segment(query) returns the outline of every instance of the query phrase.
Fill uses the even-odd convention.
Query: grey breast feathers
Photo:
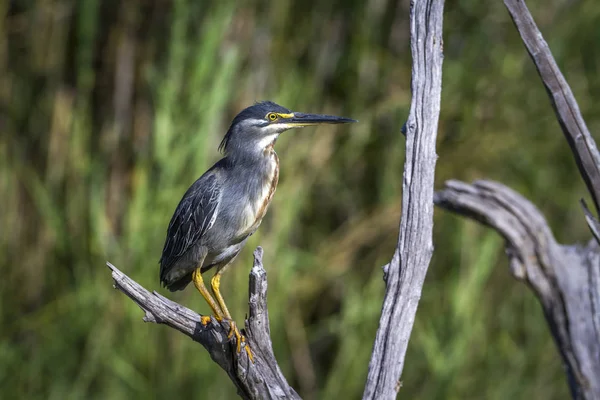
[[[218,177],[214,171],[209,170],[192,185],[185,194],[177,207],[168,227],[167,235],[160,262],[160,280],[168,287],[173,284],[189,271],[172,271],[181,268],[185,270],[189,268],[194,269],[201,260],[194,260],[200,257],[194,249],[202,240],[214,223],[218,212],[221,192],[221,187]],[[176,265],[183,263],[187,265]]]

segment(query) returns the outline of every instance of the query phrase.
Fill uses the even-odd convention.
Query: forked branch
[[[444,190],[435,194],[436,205],[480,221],[498,231],[505,239],[512,275],[532,288],[541,303],[552,334],[565,364],[571,395],[576,399],[600,399],[600,248],[600,225],[582,200],[586,220],[595,238],[587,246],[575,245],[567,246],[558,244],[541,212],[529,201],[504,185],[488,181],[479,181],[471,185],[457,181],[447,181]],[[588,130],[572,91],[558,67],[547,44],[543,38],[523,0],[503,0],[546,88],[560,125],[570,147],[582,177],[593,199],[596,211],[600,211],[600,156],[596,144]]]
[[[112,272],[114,287],[124,293],[140,306],[145,313],[144,321],[167,325],[179,331],[205,347],[214,361],[225,370],[236,387],[240,396],[245,399],[300,399],[297,393],[289,386],[276,361],[272,347],[267,307],[267,278],[262,263],[262,248],[258,247],[254,253],[254,265],[250,273],[249,296],[249,316],[246,322],[246,336],[254,356],[254,364],[249,360],[246,351],[241,351],[238,355],[236,348],[235,337],[228,339],[229,323],[225,321],[219,323],[213,318],[208,325],[203,326],[197,313],[166,298],[155,292],[150,292],[134,281],[111,264],[107,263]]]

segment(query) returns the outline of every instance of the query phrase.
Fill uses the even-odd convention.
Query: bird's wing
[[[217,177],[214,173],[209,172],[198,179],[187,191],[177,207],[168,227],[166,240],[160,262],[161,268],[161,277],[174,262],[201,239],[204,234],[212,227],[217,217],[221,191],[221,186]]]

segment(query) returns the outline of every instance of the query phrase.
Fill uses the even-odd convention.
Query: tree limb
[[[589,209],[585,200],[581,199],[580,203],[583,209],[587,224],[595,238],[600,245],[600,224],[598,220],[597,220]]]
[[[412,102],[406,128],[406,157],[403,179],[403,201],[398,246],[385,272],[386,291],[365,389],[362,399],[394,399],[401,385],[399,381],[404,364],[404,360],[423,284],[433,251],[432,238],[433,216],[433,194],[434,174],[436,159],[435,145],[440,107],[443,49],[442,29],[444,0],[416,0],[411,3],[410,22],[411,48],[413,60],[412,71]]]
[[[600,212],[600,154],[583,118],[576,100],[569,85],[557,65],[548,46],[523,0],[503,0],[536,67],[551,100],[552,105],[560,125],[572,151],[580,172],[592,197],[597,212]]]
[[[435,202],[442,207],[473,218],[497,230],[506,240],[506,247],[512,274],[533,289],[541,303],[552,334],[563,359],[572,396],[577,399],[600,399],[600,249],[600,225],[582,200],[586,220],[596,240],[584,247],[579,245],[566,246],[558,244],[540,211],[530,202],[510,189],[500,184],[487,181],[476,182],[472,185],[456,181],[448,181],[444,190],[436,193]],[[503,0],[547,90],[560,125],[572,151],[580,172],[593,199],[596,211],[600,211],[600,155],[587,127],[571,90],[560,70],[523,0]]]
[[[444,190],[435,193],[435,202],[438,206],[475,219],[493,228],[504,237],[512,275],[533,289],[541,303],[547,320],[566,367],[569,385],[574,399],[600,399],[600,250],[596,241],[591,241],[586,247],[578,245],[566,246],[557,243],[541,212],[529,201],[504,185],[489,181],[478,181],[471,185],[457,181],[447,181]]]
[[[134,281],[111,264],[107,263],[112,272],[114,287],[130,297],[145,313],[144,321],[164,324],[181,332],[204,346],[214,361],[225,370],[237,388],[239,396],[245,399],[300,399],[297,393],[289,386],[278,365],[273,352],[270,336],[270,331],[267,307],[267,285],[266,272],[262,265],[262,248],[258,247],[254,253],[254,265],[250,273],[249,296],[249,317],[246,321],[246,338],[253,352],[254,364],[250,361],[245,350],[237,354],[235,337],[228,339],[229,323],[225,321],[219,323],[213,317],[208,325],[204,326],[200,323],[200,317],[197,313],[166,298],[155,292],[151,293]]]

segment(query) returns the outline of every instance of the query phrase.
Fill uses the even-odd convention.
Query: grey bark
[[[531,202],[503,185],[487,181],[479,181],[471,185],[457,181],[447,181],[444,189],[435,195],[436,204],[447,209],[473,218],[495,229],[504,237],[512,275],[532,288],[539,300],[564,363],[572,396],[576,399],[600,399],[600,248],[600,225],[582,200],[586,220],[595,238],[586,245],[561,245],[557,243],[543,215]],[[600,211],[600,156],[595,142],[589,132],[573,94],[525,4],[522,0],[503,0],[546,88],[559,123],[595,205],[596,211]]]
[[[442,26],[444,0],[416,0],[411,3],[410,20],[411,51],[413,60],[411,88],[412,94],[411,108],[405,128],[406,138],[406,160],[404,165],[402,210],[398,245],[391,261],[384,269],[386,289],[379,325],[374,345],[363,399],[394,399],[401,386],[400,378],[422,288],[433,250],[432,238],[433,218],[433,191],[435,166],[437,158],[435,147],[440,107],[443,52]]]
[[[557,243],[543,215],[531,202],[500,183],[488,181],[478,181],[471,185],[457,181],[447,181],[444,190],[436,192],[435,201],[438,206],[475,219],[499,232],[506,239],[506,251],[509,258],[511,274],[517,279],[524,282],[534,291],[542,306],[552,334],[565,364],[568,381],[573,398],[580,399],[600,399],[600,250],[597,242],[593,239],[586,245],[561,245]]]
[[[258,247],[254,253],[254,265],[250,273],[249,294],[249,316],[245,323],[246,337],[254,355],[254,364],[250,361],[245,350],[237,354],[235,336],[228,340],[229,323],[225,321],[219,323],[213,318],[209,324],[204,327],[200,322],[200,315],[189,309],[171,301],[155,292],[150,293],[111,264],[107,263],[112,272],[115,288],[124,293],[140,306],[145,313],[144,321],[164,324],[179,331],[204,346],[214,361],[225,370],[236,387],[240,396],[244,399],[300,399],[297,393],[289,386],[278,365],[273,352],[270,336],[270,330],[267,307],[267,278],[262,263],[262,248]]]
[[[572,151],[582,177],[592,197],[596,211],[600,213],[600,154],[596,144],[588,129],[571,89],[555,61],[548,45],[544,39],[526,5],[523,0],[503,0],[522,39],[525,46],[535,65],[549,96],[554,110],[565,137]]]

